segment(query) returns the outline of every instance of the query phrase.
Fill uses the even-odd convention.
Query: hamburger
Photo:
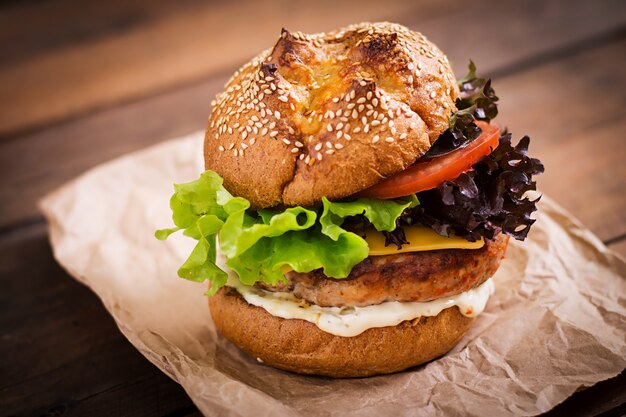
[[[309,35],[283,29],[275,45],[240,68],[213,101],[204,143],[205,172],[196,181],[177,185],[170,201],[175,227],[156,231],[160,240],[179,230],[198,242],[178,272],[180,277],[199,282],[209,281],[209,306],[215,326],[224,337],[265,364],[293,372],[338,377],[361,377],[400,371],[427,362],[448,352],[466,333],[477,315],[481,314],[494,287],[491,279],[504,255],[510,236],[523,241],[532,225],[536,202],[526,194],[535,188],[534,176],[544,171],[540,161],[527,155],[529,140],[526,136],[516,144],[493,121],[497,113],[497,98],[489,80],[477,76],[473,62],[468,75],[457,82],[446,56],[423,35],[393,23],[360,23],[329,33]]]

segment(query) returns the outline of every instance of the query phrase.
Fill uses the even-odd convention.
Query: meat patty
[[[492,240],[487,240],[482,248],[473,250],[461,249],[451,249],[405,253],[381,256],[370,256],[355,266],[347,278],[337,279],[326,277],[320,269],[306,273],[290,272],[286,274],[287,282],[272,286],[258,282],[257,286],[270,291],[291,292],[297,297],[321,306],[363,306],[379,304],[388,301],[426,301],[464,292],[483,283],[495,273],[503,257],[509,237],[501,234]]]

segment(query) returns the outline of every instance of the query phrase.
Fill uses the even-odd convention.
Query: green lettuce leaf
[[[351,216],[365,216],[378,231],[393,231],[397,226],[397,221],[405,209],[415,207],[419,204],[415,196],[392,200],[357,199],[349,202],[332,202],[324,198],[320,209],[293,207],[281,211],[269,210],[251,210],[249,202],[244,198],[232,196],[223,186],[223,179],[213,171],[205,171],[198,180],[174,186],[175,192],[170,201],[175,227],[155,231],[155,237],[163,241],[172,233],[182,230],[183,234],[198,241],[188,258],[178,270],[179,277],[200,282],[210,280],[210,296],[226,283],[227,274],[216,265],[217,237],[222,252],[226,258],[226,265],[237,273],[242,283],[252,285],[258,281],[274,284],[284,279],[283,268],[288,267],[298,272],[307,272],[321,268],[326,276],[340,279],[347,277],[354,266],[368,256],[367,242],[360,236],[343,228],[344,221]]]

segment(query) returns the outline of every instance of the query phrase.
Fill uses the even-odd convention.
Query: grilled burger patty
[[[486,241],[482,248],[473,250],[461,249],[450,249],[396,254],[392,255],[368,257],[353,268],[349,276],[344,279],[327,278],[320,269],[306,273],[300,273],[293,271],[286,273],[287,282],[273,285],[258,282],[254,285],[269,291],[291,292],[297,297],[320,306],[363,306],[379,304],[388,301],[426,301],[464,292],[483,283],[497,271],[508,242],[508,236],[499,234],[495,239]]]

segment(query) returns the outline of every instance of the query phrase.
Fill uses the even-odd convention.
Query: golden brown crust
[[[474,319],[463,316],[456,307],[446,309],[434,317],[423,317],[391,327],[372,328],[354,337],[340,337],[324,332],[312,323],[296,319],[287,320],[273,316],[263,309],[249,304],[232,288],[224,287],[214,296],[208,299],[214,323],[221,334],[243,350],[269,365],[293,372],[338,377],[361,377],[396,372],[427,362],[448,352],[466,333]]]
[[[253,208],[316,204],[324,196],[333,199],[345,197],[368,187],[412,164],[447,127],[458,91],[454,76],[445,56],[422,35],[399,25],[387,23],[363,23],[325,34],[307,35],[284,31],[272,50],[264,52],[240,69],[226,85],[226,90],[215,98],[205,138],[205,166],[221,175],[228,190],[251,201]]]
[[[438,250],[369,257],[354,267],[346,279],[335,279],[326,277],[321,270],[304,273],[290,272],[285,275],[289,282],[272,286],[262,283],[256,283],[259,287],[273,291],[291,292],[297,297],[321,306],[363,306],[379,304],[386,301],[426,301],[461,293],[479,285],[495,274],[504,255],[509,237],[500,233],[494,240],[488,240],[482,248],[473,250],[457,249]]]

